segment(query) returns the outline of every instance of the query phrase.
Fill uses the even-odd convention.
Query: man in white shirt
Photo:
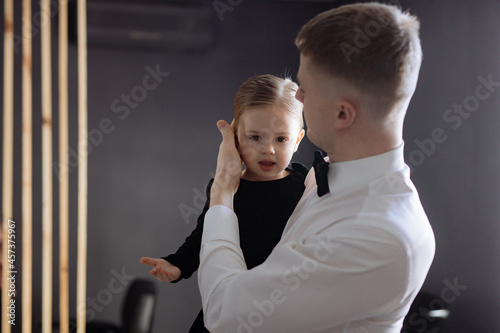
[[[219,154],[215,179],[211,194],[211,208],[206,214],[198,274],[206,325],[211,332],[301,332],[400,332],[404,317],[424,281],[434,256],[435,246],[433,233],[409,175],[409,168],[404,164],[402,132],[404,116],[416,86],[421,60],[418,19],[394,7],[381,4],[367,3],[345,6],[322,13],[306,24],[298,34],[296,44],[301,53],[298,77],[300,86],[295,97],[303,102],[308,138],[317,146],[326,152],[325,183],[317,186],[315,170],[311,170],[306,180],[306,190],[289,220],[280,242],[262,265],[248,271],[239,245],[237,218],[232,210],[232,200],[239,183],[241,164],[231,126],[223,121],[217,122],[223,136]]]

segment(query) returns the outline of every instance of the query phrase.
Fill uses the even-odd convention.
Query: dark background
[[[88,127],[94,136],[89,157],[88,259],[87,310],[96,319],[117,322],[125,292],[108,292],[119,287],[116,276],[122,275],[124,288],[129,284],[128,277],[148,278],[148,268],[138,263],[141,256],[160,257],[174,251],[193,228],[206,183],[213,174],[220,137],[214,123],[219,119],[231,120],[233,99],[239,85],[250,76],[266,73],[295,76],[299,63],[299,54],[292,41],[302,25],[318,13],[348,1],[256,1],[244,0],[219,16],[211,0],[205,3],[210,20],[203,30],[213,39],[196,50],[138,46],[97,45],[89,36],[88,63],[89,112]],[[436,303],[445,303],[452,310],[447,332],[500,332],[500,252],[499,239],[500,137],[500,88],[495,86],[485,100],[473,99],[482,78],[500,82],[500,2],[492,0],[474,1],[462,0],[392,0],[420,18],[424,57],[418,87],[409,109],[405,126],[405,148],[407,163],[413,168],[412,176],[435,233],[437,244],[436,256],[423,289],[436,295]],[[153,332],[186,332],[201,306],[196,277],[176,284],[157,283],[159,295]],[[40,34],[35,32],[33,37],[34,59],[34,236],[33,319],[36,324],[41,316],[41,244]],[[21,228],[21,54],[19,49],[15,55],[15,134],[14,219]],[[70,175],[71,187],[71,267],[71,317],[76,313],[76,167],[72,167]],[[70,44],[70,98],[71,148],[76,151],[78,145],[76,133],[77,107],[76,45]],[[54,139],[57,140],[57,9],[53,10]],[[139,95],[148,67],[170,73],[156,88]],[[294,159],[310,166],[314,147],[305,138]],[[54,268],[58,262],[58,204],[54,202]],[[21,36],[21,1],[16,1],[15,35]],[[122,95],[141,96],[134,107],[123,108]],[[447,110],[464,103],[472,103],[462,117]],[[54,271],[54,318],[58,317],[57,275]],[[430,143],[435,131],[442,132],[439,142]],[[19,304],[15,330],[19,329],[22,315]],[[54,173],[54,195],[58,200],[58,182]],[[102,121],[107,122],[110,129],[106,132],[99,128]],[[56,141],[54,147],[54,162],[58,162]],[[38,4],[33,4],[33,14],[39,12]],[[20,290],[21,271],[16,284]],[[19,255],[16,262],[20,266],[23,258]],[[480,88],[483,95],[489,90]]]

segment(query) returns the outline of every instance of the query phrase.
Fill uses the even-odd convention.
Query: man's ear
[[[305,134],[304,128],[303,130],[302,128],[297,139],[296,144],[295,142],[294,152],[296,152],[299,146],[299,145],[303,138]]]
[[[358,111],[355,105],[349,101],[344,99],[338,102],[337,108],[336,123],[336,128],[339,129],[347,128],[355,121]]]

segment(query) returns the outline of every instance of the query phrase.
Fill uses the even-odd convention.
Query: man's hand
[[[178,267],[163,259],[159,259],[144,257],[139,260],[143,264],[148,265],[154,267],[149,272],[150,276],[151,275],[160,281],[165,282],[171,282],[177,280],[181,276],[181,272]]]
[[[236,147],[235,140],[234,129],[225,120],[218,120],[217,125],[222,135],[223,140],[220,146],[215,177],[211,190],[210,207],[217,205],[224,205],[233,210],[233,198],[239,185],[242,169],[242,162],[238,151]]]

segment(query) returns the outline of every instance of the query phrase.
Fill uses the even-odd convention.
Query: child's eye
[[[278,137],[277,140],[277,142],[282,143],[286,142],[287,140],[287,138],[283,137]]]
[[[254,135],[250,137],[250,140],[254,141],[258,141],[260,140],[260,136],[256,135]]]

